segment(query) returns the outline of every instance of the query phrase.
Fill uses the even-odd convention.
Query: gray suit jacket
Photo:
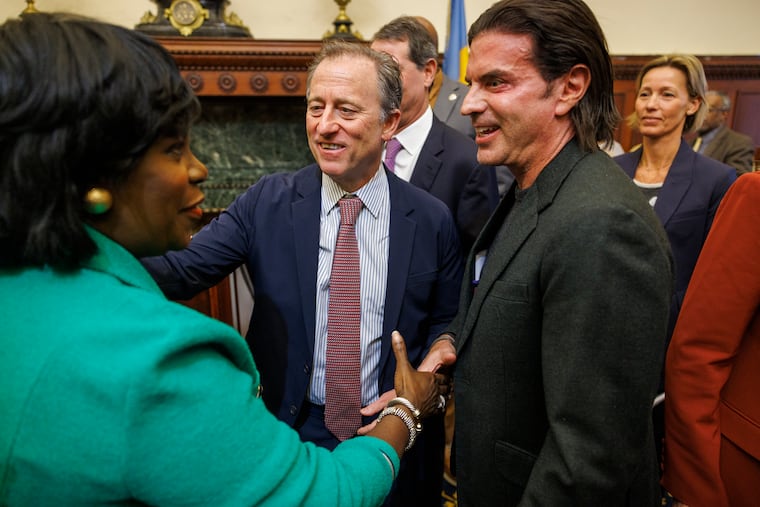
[[[470,117],[462,115],[460,111],[464,99],[468,90],[466,85],[460,82],[451,79],[444,74],[442,84],[437,98],[433,108],[434,115],[448,125],[458,131],[471,138],[475,138],[475,132]]]
[[[460,299],[460,309],[449,330],[456,336],[458,358],[455,373],[457,419],[455,443],[459,504],[463,507],[492,505],[509,506],[613,505],[638,507],[656,505],[659,491],[651,413],[662,361],[673,275],[667,238],[651,207],[620,168],[603,152],[583,153],[572,140],[525,191],[510,189],[476,241],[468,259]],[[474,286],[474,253],[486,249],[489,253],[478,286]]]
[[[755,148],[752,139],[748,136],[732,130],[725,126],[721,126],[717,134],[705,148],[704,155],[734,167],[738,176],[744,173],[753,171],[754,157]]]

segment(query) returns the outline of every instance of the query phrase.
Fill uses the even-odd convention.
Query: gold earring
[[[111,193],[106,189],[97,187],[94,187],[87,192],[84,198],[84,207],[87,212],[93,215],[100,215],[105,213],[111,209],[112,203],[113,201]]]

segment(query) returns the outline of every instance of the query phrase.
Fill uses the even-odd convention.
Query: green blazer
[[[99,253],[78,271],[66,273],[45,269],[0,270],[0,372],[0,506],[156,505],[161,506],[200,506],[379,505],[389,490],[399,463],[395,451],[382,440],[360,436],[342,444],[332,453],[300,440],[296,432],[269,413],[258,396],[259,376],[244,340],[231,327],[166,299],[149,274],[131,254],[104,236],[91,230]]]
[[[573,140],[542,171],[533,185],[524,191],[509,190],[477,240],[468,258],[458,314],[450,329],[457,342],[458,358],[455,374],[456,430],[456,468],[460,506],[655,505],[658,489],[651,412],[662,362],[673,276],[667,238],[652,209],[622,170],[603,152],[583,153]],[[487,249],[487,260],[475,288],[475,254]]]

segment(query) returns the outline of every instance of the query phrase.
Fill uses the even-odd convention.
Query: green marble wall
[[[191,146],[196,156],[208,166],[209,178],[202,186],[207,196],[202,208],[209,211],[225,208],[240,194],[264,175],[284,171],[294,171],[313,162],[313,158],[309,150],[305,130],[305,102],[303,97],[217,98],[203,97],[201,101],[203,105],[203,112],[199,121],[194,125],[191,135]]]

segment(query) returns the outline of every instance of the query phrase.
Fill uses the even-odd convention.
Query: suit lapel
[[[414,206],[410,201],[403,187],[404,183],[396,176],[389,172],[388,177],[390,200],[390,211],[388,273],[383,322],[383,337],[390,337],[391,332],[396,328],[399,319],[411,262],[412,247],[417,225],[415,220],[410,216],[414,210]],[[390,339],[383,339],[381,348],[380,369],[383,369],[390,355]]]
[[[488,250],[507,215],[514,204],[515,196],[516,183],[513,182],[511,188],[507,191],[478,236],[466,259],[464,271],[464,279],[460,296],[460,301],[467,306],[471,303],[473,292],[472,288],[475,273],[474,268],[476,254],[484,250]]]
[[[669,170],[654,206],[654,210],[663,225],[666,225],[683,199],[692,183],[693,177],[694,159],[697,155],[683,139],[678,151]]]
[[[457,105],[459,104],[459,96],[465,94],[464,85],[460,86],[458,82],[444,78],[440,89],[438,97],[433,107],[433,111],[439,118],[443,118],[447,122],[455,111],[459,113]]]
[[[321,188],[321,173],[315,164],[315,171],[305,171],[295,177],[299,178],[296,184],[298,196],[291,204],[293,227],[297,274],[299,282],[303,320],[306,331],[306,336],[311,338],[307,340],[310,353],[313,354],[315,327],[316,275],[318,268],[318,264],[320,225]]]
[[[482,270],[480,280],[475,290],[468,290],[471,301],[460,332],[462,339],[457,341],[458,350],[464,346],[478,318],[483,303],[493,285],[500,277],[520,248],[527,239],[535,230],[538,218],[538,211],[537,192],[529,191],[519,205],[515,207],[515,200],[513,196],[505,197],[485,228],[490,230],[490,234],[493,239],[488,248],[486,262]],[[474,274],[471,262],[474,252],[481,250],[486,246],[481,244],[472,250],[468,264],[468,275],[470,279]],[[486,237],[485,230],[481,237]]]
[[[410,179],[410,183],[429,192],[442,166],[442,162],[440,155],[444,149],[442,138],[443,130],[442,123],[433,115],[433,122],[430,130],[421,150]]]
[[[693,174],[694,159],[697,155],[686,141],[682,140],[675,158],[672,163],[653,208],[661,223],[665,225],[672,216],[680,204],[692,182]],[[626,173],[633,179],[643,151],[640,147],[636,152],[630,153],[622,156],[616,160]]]
[[[634,179],[636,167],[638,166],[643,150],[640,146],[637,150],[615,157],[614,160],[632,180]]]
[[[473,258],[476,252],[488,248],[487,257],[476,291],[469,290],[471,300],[461,328],[457,337],[457,351],[461,350],[467,342],[480,313],[483,303],[495,282],[499,280],[522,246],[535,231],[540,213],[551,204],[564,181],[576,165],[585,155],[573,139],[562,150],[542,171],[531,188],[522,195],[520,202],[516,204],[514,184],[492,215],[471,251],[468,259],[466,276],[472,276]]]

